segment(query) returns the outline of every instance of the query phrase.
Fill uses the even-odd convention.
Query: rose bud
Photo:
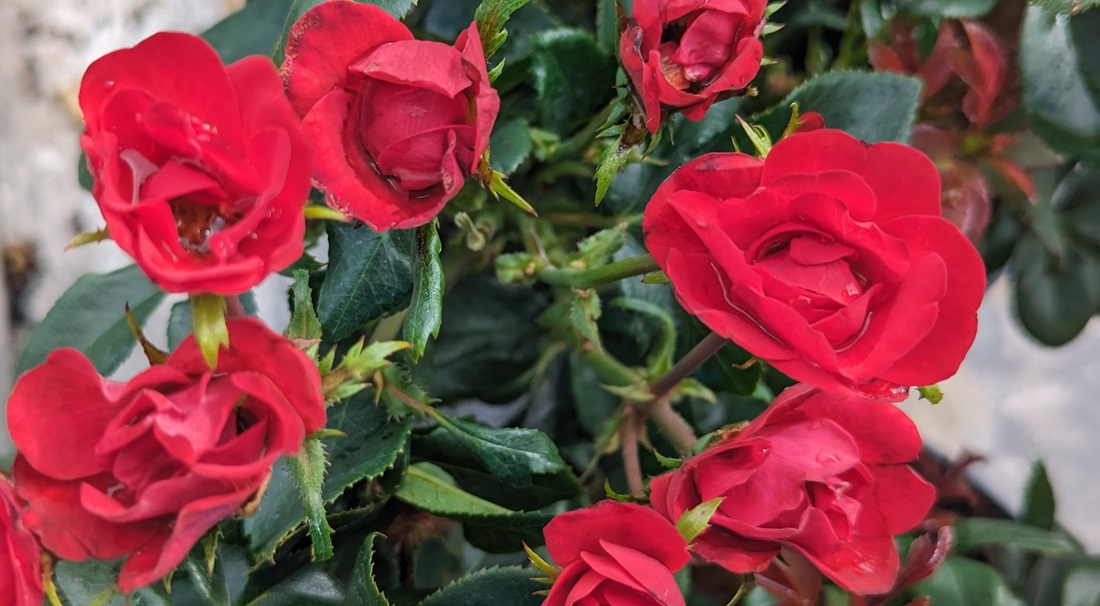
[[[86,128],[81,140],[95,184],[93,191],[111,236],[161,288],[173,292],[244,293],[273,272],[283,270],[302,255],[305,223],[302,213],[310,189],[311,150],[298,119],[282,91],[282,84],[269,58],[254,56],[224,67],[216,52],[199,37],[180,33],[159,33],[131,48],[112,52],[90,65],[82,80],[79,97]]]
[[[645,210],[643,226],[646,247],[669,278],[680,304],[716,333],[730,339],[788,376],[824,389],[895,400],[905,399],[909,386],[930,385],[953,375],[973,342],[985,283],[984,265],[972,243],[955,226],[940,216],[940,182],[935,166],[918,150],[896,143],[866,144],[838,130],[823,129],[791,135],[777,142],[764,160],[741,153],[710,153],[685,164],[659,187]]]
[[[747,87],[759,71],[764,52],[759,36],[764,16],[766,0],[634,0],[632,18],[621,36],[621,56],[623,65],[645,110],[647,130],[655,134],[663,121],[663,112],[669,108],[678,110],[689,120],[699,121],[720,95]]]
[[[923,519],[933,504],[936,490],[905,464],[918,456],[922,442],[915,426],[903,412],[887,402],[842,397],[801,384],[786,389],[763,414],[713,447],[687,460],[678,470],[652,480],[651,502],[654,509],[672,521],[702,502],[725,496],[705,531],[692,542],[692,553],[736,573],[762,571],[784,546],[803,555],[838,585],[858,594],[884,593],[892,588],[899,569],[899,557],[893,536],[911,529]]]
[[[13,470],[18,493],[29,503],[24,523],[40,536],[44,547],[65,560],[126,558],[117,585],[126,592],[158,580],[179,564],[204,533],[260,496],[277,458],[298,452],[306,436],[324,427],[325,411],[318,369],[306,354],[255,319],[241,318],[228,320],[231,348],[222,350],[215,371],[208,367],[193,336],[186,340],[160,365],[152,367],[124,384],[99,377],[91,362],[75,349],[63,348],[51,353],[46,362],[20,377],[8,402],[8,422],[18,453]]]
[[[685,565],[690,558],[685,540],[671,523],[652,509],[637,505],[604,500],[592,506],[558,515],[544,528],[547,549],[556,563],[564,568],[556,579],[543,606],[684,606],[685,602],[673,575]]]
[[[475,23],[460,35],[454,46],[415,39],[405,26],[374,5],[329,0],[306,12],[291,28],[282,69],[289,98],[303,119],[316,149],[315,175],[317,186],[326,192],[326,203],[380,231],[414,227],[430,222],[463,186],[466,176],[475,172],[486,149],[499,107],[499,95],[490,87],[480,38]]]
[[[4,546],[5,562],[0,564],[0,602],[14,606],[41,606],[44,601],[42,555],[37,540],[26,527],[22,519],[23,503],[14,492],[13,487],[7,479],[0,479],[0,541]]]

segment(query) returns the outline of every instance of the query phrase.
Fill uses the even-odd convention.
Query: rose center
[[[675,21],[665,24],[658,49],[660,56],[660,68],[667,82],[675,88],[697,94],[719,76],[722,70],[731,61],[742,27],[742,17],[716,10],[699,10],[691,13]]]
[[[218,206],[199,202],[186,198],[176,198],[169,202],[174,216],[181,246],[188,254],[201,256],[211,253],[210,238],[235,222],[236,217],[224,215]]]
[[[756,249],[751,257],[753,264],[778,282],[791,288],[795,298],[792,305],[803,299],[823,299],[831,305],[847,305],[862,295],[867,284],[852,267],[850,261],[857,255],[854,249],[826,239],[816,234],[778,234]]]

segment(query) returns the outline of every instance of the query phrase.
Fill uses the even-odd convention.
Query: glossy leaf
[[[16,366],[16,376],[43,362],[52,350],[62,347],[74,347],[86,355],[101,374],[108,375],[115,371],[128,357],[137,343],[127,324],[125,309],[128,303],[135,318],[140,322],[145,322],[166,294],[148,280],[136,264],[107,274],[87,274],[79,278],[58,300],[34,330]]]
[[[493,130],[490,141],[490,164],[492,169],[510,176],[524,161],[529,155],[533,147],[528,124],[523,118],[516,118],[496,125]]]
[[[1019,517],[1020,521],[1034,527],[1049,530],[1054,529],[1056,507],[1054,491],[1049,479],[1046,468],[1042,461],[1034,461],[1028,480],[1025,487],[1023,506]]]
[[[430,338],[438,335],[442,320],[443,293],[445,284],[442,264],[440,259],[441,243],[435,221],[417,229],[415,234],[416,248],[413,272],[414,280],[412,300],[404,322],[404,339],[413,345],[410,354],[414,362],[421,357]]]
[[[539,125],[562,134],[568,133],[579,121],[592,114],[612,97],[614,84],[614,64],[589,33],[578,29],[562,28],[540,33],[535,37],[531,71],[539,100]]]
[[[1063,590],[1063,597],[1062,606],[1097,606],[1100,602],[1100,561],[1095,558],[1090,558],[1075,565],[1066,578]]]
[[[961,553],[980,547],[992,545],[1019,549],[1024,551],[1054,555],[1072,555],[1079,552],[1076,543],[1061,533],[1042,529],[1009,520],[967,517],[957,519],[954,525],[956,533],[956,552]]]
[[[1022,88],[1022,102],[1027,111],[1036,132],[1054,149],[1074,156],[1096,160],[1100,158],[1100,101],[1086,85],[1081,66],[1081,55],[1070,34],[1069,18],[1063,15],[1057,16],[1034,5],[1027,9],[1020,40],[1019,65]]]
[[[442,427],[450,433],[460,445],[473,455],[492,473],[503,481],[519,488],[531,485],[532,475],[556,473],[566,468],[555,444],[542,432],[529,428],[490,428],[471,421],[440,415],[437,419]]]
[[[1009,606],[1025,606],[1024,602],[1013,593],[996,569],[979,562],[963,558],[949,557],[937,570],[931,578],[915,585],[913,590],[916,595],[926,595],[930,597],[933,604],[956,605]]]
[[[545,597],[534,593],[547,587],[532,580],[533,570],[516,567],[507,567],[484,570],[473,573],[421,601],[420,606],[483,606],[487,605],[530,606],[540,606]]]
[[[364,541],[356,559],[347,588],[344,606],[391,606],[389,601],[379,587],[374,575],[375,542],[383,540],[383,534],[376,532],[371,532]]]
[[[248,602],[246,606],[343,606],[345,597],[337,583],[331,576],[322,570],[307,568],[292,574],[260,596]]]
[[[899,10],[913,14],[937,18],[970,18],[981,17],[990,11],[996,4],[996,0],[900,0],[896,5]]]
[[[404,308],[409,302],[413,289],[413,231],[403,230],[378,233],[365,226],[356,227],[330,222],[327,226],[329,236],[330,258],[328,270],[318,295],[317,312],[327,340],[338,341],[350,336],[370,322]]]
[[[218,52],[224,63],[229,64],[251,55],[271,56],[282,36],[288,14],[295,0],[253,0],[203,33],[202,37]]]

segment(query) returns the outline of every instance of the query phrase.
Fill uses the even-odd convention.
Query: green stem
[[[581,360],[592,369],[603,383],[618,386],[628,386],[638,383],[642,377],[635,371],[601,349],[594,346],[590,343],[586,342],[577,353]]]
[[[649,254],[625,259],[598,267],[584,270],[558,268],[547,266],[538,271],[538,277],[548,284],[556,286],[568,286],[580,288],[589,288],[616,281],[629,277],[646,274],[660,269],[657,263]]]

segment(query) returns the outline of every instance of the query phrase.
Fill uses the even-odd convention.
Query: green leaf
[[[641,299],[621,297],[611,301],[612,306],[642,314],[657,321],[659,327],[658,336],[649,354],[648,365],[651,372],[656,375],[662,374],[671,368],[676,346],[676,328],[675,321],[670,313],[660,306]]]
[[[957,536],[956,551],[961,553],[983,546],[995,546],[1016,548],[1024,551],[1054,555],[1069,555],[1080,553],[1077,545],[1063,534],[1008,520],[985,518],[960,518],[954,524]]]
[[[326,226],[329,235],[330,257],[328,271],[319,293],[317,311],[327,340],[338,341],[348,337],[372,321],[404,308],[409,302],[414,287],[412,275],[413,232],[408,230],[391,230],[380,234],[365,226],[355,227],[330,222]]]
[[[597,168],[594,174],[594,178],[597,182],[594,203],[598,207],[606,195],[616,175],[626,167],[633,147],[624,141],[626,134],[625,130],[616,140],[605,148],[597,161]]]
[[[57,587],[71,605],[85,605],[93,603],[97,598],[108,598],[100,602],[100,606],[172,606],[172,602],[151,587],[142,588],[135,591],[128,600],[121,592],[116,585],[118,574],[117,568],[107,563],[89,559],[81,562],[58,561],[55,565],[55,581]]]
[[[529,428],[489,428],[476,423],[439,414],[435,417],[442,427],[451,433],[457,442],[484,464],[486,469],[504,481],[517,487],[526,487],[532,484],[532,475],[556,473],[566,468],[555,444],[542,432]]]
[[[324,480],[322,498],[327,502],[334,500],[348,487],[360,481],[380,476],[397,462],[399,454],[406,446],[411,428],[411,420],[399,421],[389,420],[387,408],[376,406],[368,395],[360,394],[329,409],[328,416],[328,427],[344,433],[343,437],[335,436],[322,439],[328,454],[329,466]],[[281,461],[275,465],[271,481],[256,515],[247,519],[244,523],[250,546],[261,559],[270,558],[282,541],[306,519],[306,513],[301,504],[286,465]]]
[[[1050,530],[1054,529],[1056,505],[1054,492],[1049,480],[1045,466],[1040,459],[1033,463],[1029,477],[1026,483],[1022,510],[1018,518],[1021,522],[1040,529]]]
[[[32,334],[16,366],[17,376],[45,361],[50,352],[61,347],[74,347],[86,355],[100,374],[108,375],[114,372],[132,352],[137,342],[127,324],[125,308],[128,303],[135,318],[140,322],[145,322],[166,294],[148,280],[136,264],[107,274],[87,274],[79,278],[58,300]]]
[[[490,141],[490,164],[492,169],[510,176],[523,162],[529,155],[533,147],[528,123],[523,118],[514,118],[494,127]]]
[[[1085,14],[1079,14],[1070,19],[1070,29],[1073,45],[1077,49],[1085,82],[1091,93],[1092,99],[1100,101],[1100,38],[1096,34],[1100,29],[1100,11],[1095,11]],[[1081,2],[1085,4],[1100,5],[1100,0],[1092,2]]]
[[[486,516],[511,514],[510,510],[471,494],[456,486],[452,478],[436,466],[429,463],[415,463],[409,467],[395,496],[403,501],[437,515],[448,516]]]
[[[206,563],[200,547],[191,553],[181,566],[182,571],[190,582],[189,587],[204,604],[212,606],[230,606],[231,602],[230,593],[221,559],[215,558],[213,572],[208,572]],[[173,591],[174,595],[178,596],[178,592]],[[187,603],[181,600],[180,603]]]
[[[1058,258],[1043,245],[1035,234],[1031,233],[1024,237],[1012,255],[1017,269],[1015,288],[1016,311],[1025,329],[1042,343],[1052,346],[1063,345],[1077,336],[1097,309],[1097,303],[1094,298],[1095,282],[1100,276],[1096,260],[1085,256],[1075,250],[1068,250],[1064,258]]]
[[[1100,602],[1100,560],[1092,558],[1080,562],[1074,566],[1067,576],[1064,585],[1062,606],[1097,606]]]
[[[283,34],[286,18],[295,0],[253,0],[206,31],[202,36],[218,53],[224,63],[230,64],[250,55],[270,57],[278,44]]]
[[[480,37],[484,45],[486,58],[490,57],[497,51],[507,38],[507,32],[503,30],[504,24],[513,13],[526,4],[529,0],[483,0],[475,12],[475,20],[478,25]]]
[[[173,352],[192,332],[192,318],[190,301],[186,300],[172,304],[167,329],[168,350]],[[245,312],[253,316],[258,312],[254,293],[250,291],[239,296]]]
[[[414,269],[415,280],[412,295],[412,301],[404,322],[404,338],[413,345],[410,354],[414,362],[421,357],[430,337],[437,336],[441,325],[444,287],[444,274],[440,258],[441,244],[436,221],[416,229],[416,255]]]
[[[983,16],[991,10],[996,3],[996,0],[899,0],[896,4],[899,11],[929,17],[941,19],[946,18],[974,18]]]
[[[1053,148],[1070,155],[1100,161],[1100,102],[1086,84],[1081,65],[1081,55],[1070,35],[1068,17],[1049,13],[1036,6],[1030,6],[1026,13],[1020,40],[1019,65],[1022,88],[1022,101],[1035,131]]]
[[[597,322],[602,314],[601,301],[598,292],[594,289],[574,289],[574,296],[570,310],[571,321],[583,339],[591,343],[598,348],[602,347]]]
[[[725,497],[720,497],[704,502],[685,512],[676,523],[675,528],[689,544],[703,532],[709,526],[710,520],[717,511]]]
[[[534,47],[531,69],[539,101],[539,126],[566,135],[580,121],[592,115],[613,96],[615,66],[611,59],[588,32],[579,29],[559,28],[537,34],[533,41]]]
[[[790,113],[790,103],[797,102],[801,112],[816,111],[823,116],[827,127],[843,130],[866,142],[892,141],[907,142],[913,124],[920,99],[921,85],[917,78],[887,73],[840,71],[826,73],[812,78],[797,88],[778,106],[767,112],[766,116],[781,115],[784,126]],[[756,123],[765,121],[754,116],[752,121]]]
[[[412,450],[417,460],[431,462],[449,474],[463,489],[484,499],[514,510],[532,510],[544,508],[561,500],[578,496],[581,492],[578,480],[570,468],[547,474],[532,474],[532,484],[521,490],[493,475],[483,463],[471,452],[462,446],[450,432],[440,426],[425,434],[415,436]]]
[[[344,606],[392,606],[379,587],[374,575],[374,542],[383,540],[383,535],[378,532],[372,532],[365,539],[359,552],[348,582]]]
[[[484,606],[488,605],[527,606],[540,606],[545,596],[534,593],[547,588],[529,578],[536,574],[534,570],[517,567],[505,567],[478,571],[460,579],[455,583],[430,596],[420,603],[420,606]]]
[[[246,606],[342,606],[345,602],[345,597],[334,578],[322,570],[307,568],[294,573],[255,599],[248,602]]]
[[[471,397],[490,402],[507,402],[527,390],[529,381],[524,379],[533,368],[542,352],[544,331],[535,321],[548,304],[545,295],[533,289],[503,285],[490,274],[475,274],[460,281],[444,298],[443,322],[437,339],[429,345],[427,356],[413,371],[426,375],[422,382],[432,395],[445,401],[466,397]]]
[[[619,19],[617,4],[617,0],[597,0],[596,35],[601,48],[610,56],[614,56],[620,44]]]
[[[289,326],[287,330],[287,336],[294,339],[313,340],[320,340],[322,335],[322,327],[313,306],[312,291],[309,285],[310,275],[308,271],[299,269],[293,272],[293,282],[291,286],[292,308],[292,313]]]
[[[995,569],[985,564],[965,558],[949,557],[937,570],[932,577],[913,586],[914,594],[930,596],[932,604],[954,605],[1009,606],[1025,606],[1025,603],[1012,593],[1005,581]]]
[[[1031,3],[1053,13],[1078,13],[1100,6],[1100,0],[1030,0]]]
[[[322,495],[326,464],[325,450],[321,440],[314,438],[307,438],[298,454],[284,459],[298,492],[299,500],[305,509],[308,529],[312,544],[312,556],[315,561],[329,560],[334,554],[331,538],[333,531],[328,523]]]

